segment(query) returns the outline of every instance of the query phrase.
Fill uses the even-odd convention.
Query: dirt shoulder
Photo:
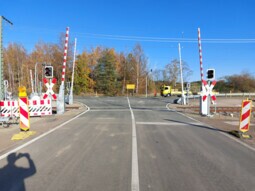
[[[240,116],[240,112],[224,112],[218,113],[217,111],[217,107],[230,107],[228,106],[236,107],[240,107],[240,111],[241,109],[242,100],[246,100],[246,98],[226,98],[220,97],[222,98],[217,98],[217,102],[215,106],[216,109],[216,113],[213,113],[210,117],[199,115],[199,111],[195,111],[192,107],[197,106],[199,106],[199,100],[197,99],[193,99],[189,100],[189,105],[184,106],[177,104],[168,104],[168,107],[195,119],[203,123],[213,127],[222,131],[228,133],[232,131],[238,131],[239,129]],[[252,136],[252,138],[250,139],[238,138],[235,136],[233,136],[251,146],[255,148],[255,106],[254,108],[255,103],[253,100],[253,110],[251,119],[250,124],[250,128],[247,134]]]

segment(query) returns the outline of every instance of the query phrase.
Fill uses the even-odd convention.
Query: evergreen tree
[[[98,62],[95,68],[94,74],[95,74],[96,87],[95,89],[99,92],[97,93],[102,93],[106,95],[115,95],[117,92],[116,86],[117,84],[116,65],[116,60],[115,53],[113,49],[107,49],[103,51],[102,56],[98,61]]]

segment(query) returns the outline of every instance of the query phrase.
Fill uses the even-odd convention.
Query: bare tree
[[[146,75],[147,69],[147,57],[146,57],[142,48],[140,44],[138,44],[134,47],[133,52],[134,56],[136,60],[136,92],[138,95],[139,89],[139,78],[142,76]]]
[[[179,60],[175,59],[171,61],[171,63],[166,65],[165,68],[165,73],[169,80],[172,84],[174,86],[176,86],[177,81],[181,80],[180,79],[180,64]],[[192,73],[192,71],[189,67],[187,63],[184,61],[182,61],[182,68],[184,81],[187,81],[189,77]]]

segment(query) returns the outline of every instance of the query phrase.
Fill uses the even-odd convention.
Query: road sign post
[[[212,90],[216,83],[216,80],[214,80],[211,84],[210,81],[206,82],[207,81],[203,80],[201,96],[201,101],[200,99],[201,103],[200,102],[201,106],[201,115],[206,115],[206,116],[210,115],[210,102],[211,100],[216,101],[216,97],[213,93]]]

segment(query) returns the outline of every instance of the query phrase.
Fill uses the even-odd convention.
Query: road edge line
[[[15,148],[0,156],[0,161],[7,157],[10,154],[18,151],[26,147],[40,139],[44,137],[57,130],[65,125],[69,123],[75,119],[88,112],[89,110],[90,112],[90,108],[87,106],[86,106],[88,109],[79,114],[65,122],[60,125],[57,126],[50,130],[27,142]]]

